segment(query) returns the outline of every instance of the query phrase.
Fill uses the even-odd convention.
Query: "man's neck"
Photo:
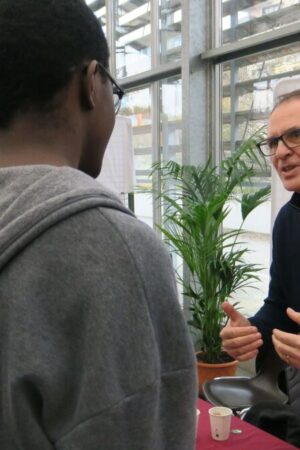
[[[61,166],[78,167],[78,156],[79,150],[78,145],[79,139],[75,134],[65,129],[53,129],[41,128],[29,121],[19,121],[7,130],[0,130],[0,167],[43,164]]]

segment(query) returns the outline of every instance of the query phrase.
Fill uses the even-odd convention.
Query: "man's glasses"
[[[287,131],[280,136],[271,137],[261,142],[256,144],[258,148],[264,156],[271,156],[275,154],[280,140],[288,149],[292,150],[296,148],[300,147],[300,128],[296,128]]]
[[[119,111],[121,106],[121,101],[125,93],[124,91],[118,84],[109,72],[103,65],[102,63],[98,62],[97,62],[99,70],[103,72],[108,78],[111,82],[113,87],[113,96],[114,100],[115,114],[118,114]]]

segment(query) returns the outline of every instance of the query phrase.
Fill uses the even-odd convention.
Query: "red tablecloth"
[[[236,417],[232,417],[231,429],[238,429],[243,432],[240,434],[230,434],[228,441],[216,441],[211,438],[208,410],[211,406],[208,402],[199,399],[198,406],[201,412],[199,419],[196,442],[196,450],[221,450],[225,449],[236,450],[295,450],[296,447],[281,440],[257,428],[248,423],[243,421]]]

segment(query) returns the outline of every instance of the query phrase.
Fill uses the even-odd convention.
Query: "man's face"
[[[285,188],[289,191],[300,192],[300,147],[298,148],[290,149],[280,140],[275,154],[271,156],[271,160],[275,168],[278,173]],[[292,129],[299,128],[300,130],[300,97],[296,97],[283,101],[272,113],[269,120],[268,131],[268,138],[281,136],[284,133]]]

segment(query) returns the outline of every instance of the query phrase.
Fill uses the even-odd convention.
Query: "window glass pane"
[[[151,2],[146,0],[136,0],[132,1],[126,0],[117,0],[116,31],[116,55],[117,77],[120,78],[129,76],[151,69]]]
[[[182,164],[182,80],[176,76],[171,78],[165,79],[160,82],[160,100],[161,104],[160,109],[160,141],[161,159],[166,162],[172,160]],[[183,273],[183,265],[182,260],[179,256],[172,252],[172,260],[174,267],[182,279]],[[178,285],[178,290],[182,304],[182,287]],[[172,185],[168,184],[168,188],[172,189]]]
[[[222,19],[223,43],[233,42],[243,38],[265,32],[293,23],[300,21],[300,0],[263,0],[259,1],[241,0],[222,0]]]
[[[222,107],[222,140],[224,157],[228,156],[243,141],[266,124],[273,105],[273,96],[272,89],[277,80],[282,77],[300,74],[300,44],[285,47],[224,63],[222,67],[223,92]],[[244,292],[239,292],[237,300],[244,304],[249,314],[254,313],[262,303],[263,297],[262,292],[266,295],[268,288],[269,274],[268,269],[270,261],[270,252],[269,235],[271,227],[270,218],[270,201],[259,207],[250,214],[245,223],[246,233],[243,240],[249,243],[249,248],[255,251],[248,256],[249,262],[262,264],[265,268],[259,275],[262,281],[259,290],[249,289]],[[225,223],[227,227],[236,227],[240,222],[237,209],[233,208],[233,212]],[[257,173],[256,182],[257,186],[262,186],[270,177],[270,165],[265,173]]]
[[[161,112],[160,123],[161,131],[160,135],[161,139],[161,150],[162,160],[166,161],[173,160],[181,164],[182,156],[182,83],[181,79],[175,77],[160,81],[161,103]]]
[[[105,0],[85,0],[86,4],[90,7],[96,16],[99,20],[103,28],[104,33],[106,34],[107,29],[106,28],[106,16],[107,12],[106,11]]]
[[[223,112],[222,116],[223,130],[223,148],[224,152],[233,151],[238,144],[260,128],[265,124],[272,107],[272,89],[277,80],[283,77],[296,75],[300,75],[300,44],[285,46],[272,52],[266,52],[224,63],[222,67],[223,93],[222,104]]]
[[[168,0],[160,0],[159,4],[160,6],[160,20],[159,24],[160,28],[160,55],[162,64],[170,62],[179,60],[181,56],[181,48],[182,42],[181,27],[182,15],[181,4],[181,0],[176,0],[172,1]]]
[[[152,163],[152,130],[151,107],[151,92],[150,87],[145,87],[138,90],[126,93],[122,102],[122,107],[120,113],[125,116],[130,117],[133,127],[133,142],[135,158],[136,178],[137,187],[143,187],[152,188],[151,180],[149,176]],[[135,214],[141,219],[153,227],[153,203],[150,195],[141,193],[135,193]]]
[[[138,90],[127,93],[122,102],[122,106],[120,114],[130,117],[133,127],[133,141],[135,157],[136,175],[137,186],[149,189],[152,189],[152,181],[149,176],[153,160],[152,130],[151,101],[151,87],[145,87]],[[177,76],[160,81],[160,149],[163,159],[167,161],[171,159],[181,162],[182,148],[182,132],[181,128],[182,112],[182,85],[181,80]],[[135,214],[141,219],[153,227],[153,202],[150,195],[138,193],[135,196]]]

